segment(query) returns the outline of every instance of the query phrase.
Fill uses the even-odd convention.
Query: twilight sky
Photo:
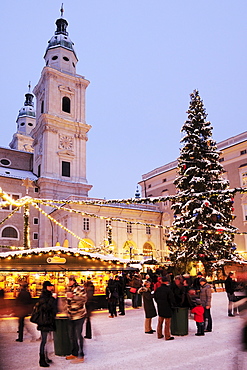
[[[87,89],[86,112],[86,122],[92,126],[87,144],[87,180],[94,187],[89,193],[90,197],[111,199],[133,197],[141,175],[178,158],[181,135],[180,130],[185,120],[191,92],[198,88],[213,128],[213,138],[218,142],[247,130],[245,113],[247,94],[247,56],[246,47],[247,25],[246,19],[247,9],[247,0],[201,0],[175,0],[171,1],[163,0],[64,0],[64,16],[68,23],[69,36],[74,43],[78,59],[77,73],[82,75],[91,82]],[[1,97],[0,101],[1,121],[0,146],[8,147],[16,128],[16,117],[23,104],[29,80],[33,88],[37,83],[44,64],[43,56],[49,40],[54,33],[56,19],[60,17],[61,1],[1,0],[2,19],[0,24],[2,56],[0,60],[1,71],[0,75]]]

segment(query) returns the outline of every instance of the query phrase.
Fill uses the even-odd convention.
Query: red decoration
[[[223,230],[222,229],[218,229],[217,232],[218,234],[222,234],[223,232]]]
[[[199,257],[203,258],[204,256],[205,258],[205,254],[199,254]]]
[[[198,225],[197,229],[203,229],[203,226],[202,225]]]
[[[180,240],[185,241],[187,240],[187,236],[182,236],[181,235]]]
[[[183,165],[183,166],[184,171],[187,167],[186,165]]]

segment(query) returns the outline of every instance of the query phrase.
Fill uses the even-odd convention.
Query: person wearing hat
[[[211,288],[210,284],[208,284],[206,279],[205,278],[201,278],[200,281],[200,287],[201,285],[200,293],[200,297],[201,303],[204,309],[204,332],[211,332],[212,330],[212,319],[210,311],[211,305],[211,301],[212,297]]]
[[[202,306],[200,299],[196,299],[195,302],[196,302],[196,306],[192,308],[191,313],[195,314],[194,315],[194,319],[196,323],[197,329],[197,333],[194,334],[197,336],[204,336],[204,309]]]
[[[163,276],[162,279],[162,283],[160,287],[158,287],[154,293],[154,298],[157,304],[159,319],[158,317],[157,333],[158,339],[164,338],[164,335],[162,333],[164,319],[165,321],[165,327],[164,332],[165,336],[165,340],[172,340],[175,338],[171,336],[170,330],[172,313],[172,307],[175,307],[175,301],[173,293],[169,286],[169,277],[167,276]]]
[[[84,362],[83,340],[82,331],[84,321],[87,314],[86,308],[87,294],[85,288],[77,283],[74,275],[70,275],[69,280],[67,294],[67,311],[69,320],[68,323],[68,332],[72,350],[70,355],[66,356],[66,360],[72,360],[72,363],[79,363]]]
[[[57,312],[56,303],[56,299],[52,296],[52,292],[54,288],[53,284],[49,281],[44,281],[42,291],[38,301],[39,307],[40,316],[40,320],[37,327],[37,330],[41,331],[40,355],[39,365],[42,367],[49,367],[49,365],[53,361],[49,359],[47,355],[47,350],[45,349],[48,335],[50,331],[55,331],[56,327],[55,322],[55,317]]]
[[[201,272],[198,272],[197,275],[198,276],[194,279],[193,283],[193,287],[198,295],[200,291],[200,280],[203,276]]]

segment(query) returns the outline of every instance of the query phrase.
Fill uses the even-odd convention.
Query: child
[[[196,321],[197,331],[196,336],[204,336],[204,309],[202,306],[200,299],[196,299],[196,307],[194,307],[191,311],[193,314],[194,312],[194,320]]]

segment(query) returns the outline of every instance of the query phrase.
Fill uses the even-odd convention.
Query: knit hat
[[[43,289],[45,289],[49,286],[53,286],[53,283],[52,285],[50,281],[45,281],[43,284]]]
[[[206,282],[208,281],[204,278],[202,278],[198,281],[201,282]]]
[[[162,282],[170,282],[170,281],[169,277],[165,276],[162,276]]]
[[[201,300],[200,299],[196,299],[195,301],[197,305],[201,305]]]

